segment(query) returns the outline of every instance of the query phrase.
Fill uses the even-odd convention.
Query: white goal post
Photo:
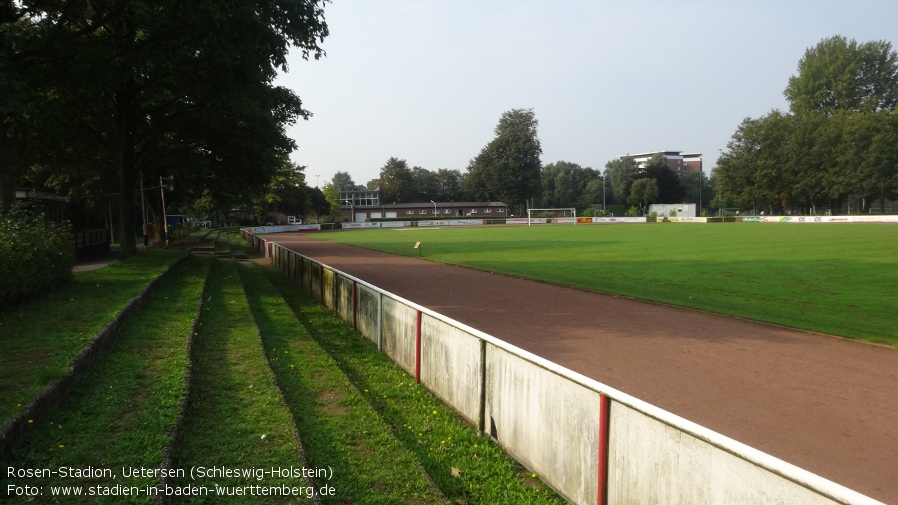
[[[545,208],[541,209],[531,208],[527,209],[528,221],[528,226],[535,224],[558,223],[567,223],[576,224],[577,221],[576,208]]]

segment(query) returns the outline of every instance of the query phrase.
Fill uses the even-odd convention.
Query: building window
[[[505,211],[505,209],[500,207],[500,208],[497,209],[497,213],[504,213]]]
[[[486,208],[485,210],[484,208],[484,213],[491,213],[492,209],[490,208]]]
[[[424,209],[420,209],[422,210],[419,210],[419,214],[424,215],[426,215],[428,211]]]
[[[451,209],[443,209],[443,214],[449,214],[451,213]]]
[[[406,212],[407,215],[412,215],[414,214],[414,210],[412,209],[408,209]]]
[[[476,209],[471,209],[470,214],[476,214],[478,213],[478,209],[474,208]]]

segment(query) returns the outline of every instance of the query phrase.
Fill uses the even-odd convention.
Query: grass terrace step
[[[334,495],[322,496],[322,502],[335,504],[354,503],[428,504],[444,502],[444,498],[424,473],[412,453],[395,438],[396,427],[384,422],[368,401],[345,376],[336,363],[310,335],[258,266],[249,262],[241,272],[252,311],[260,330],[268,358],[297,424],[311,467],[332,467]]]
[[[47,419],[33,419],[33,430],[27,443],[6,462],[0,479],[5,497],[9,485],[38,487],[42,494],[38,496],[8,496],[10,503],[151,503],[151,488],[160,480],[151,474],[139,477],[124,475],[123,468],[157,470],[163,462],[178,415],[179,405],[186,393],[187,349],[210,261],[191,257],[175,267],[148,297],[146,302],[121,330],[81,382]],[[56,475],[33,479],[8,478],[8,467],[39,469],[75,468],[79,471],[90,468],[99,475],[86,478]],[[89,493],[111,493],[117,485],[137,490],[134,496],[85,496]],[[58,492],[83,493],[83,498],[53,496],[54,487]]]
[[[73,359],[115,315],[146,287],[148,283],[184,256],[184,251],[150,250],[97,270],[75,273],[73,281],[40,297],[23,303],[0,308],[0,392],[0,425],[5,422],[45,387],[62,376]]]
[[[238,259],[245,259],[248,257],[247,252],[250,248],[249,244],[240,234],[238,230],[233,232],[228,232],[228,240],[231,256]]]
[[[413,377],[377,350],[376,346],[337,317],[274,268],[264,268],[265,272],[316,344],[328,354],[329,358],[318,357],[317,345],[308,344],[303,348],[302,356],[313,356],[316,361],[333,363],[345,374],[360,397],[348,396],[329,408],[339,409],[357,405],[360,400],[373,409],[394,435],[417,460],[452,504],[522,503],[535,504],[565,504],[565,500],[543,484],[538,475],[529,472],[507,455],[499,445],[481,435],[458,414],[414,381]],[[265,348],[269,353],[278,353],[275,369],[284,369],[282,359],[296,352],[291,350],[283,356],[272,345]],[[266,306],[265,315],[271,319],[283,317],[281,305]],[[288,362],[298,367],[306,361],[297,358]],[[319,405],[329,406],[326,396],[317,400]],[[335,389],[331,394],[335,401],[342,390]],[[314,348],[316,354],[312,355],[309,350]]]
[[[213,260],[199,331],[194,341],[191,390],[174,462],[176,468],[204,468],[214,470],[195,481],[188,477],[175,479],[172,484],[176,489],[209,494],[190,498],[192,503],[266,503],[303,502],[308,495],[306,479],[258,473],[272,468],[301,469],[303,465],[293,420],[270,371],[260,343],[259,334],[248,306],[238,271],[239,265],[233,261]],[[264,496],[260,493],[283,493],[285,489],[289,492],[302,491],[303,497]],[[221,469],[227,469],[238,474],[225,474]]]

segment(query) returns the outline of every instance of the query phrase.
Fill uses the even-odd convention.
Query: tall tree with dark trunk
[[[473,198],[481,200],[499,200],[511,205],[523,206],[532,198],[539,195],[542,150],[537,131],[538,122],[532,109],[515,109],[503,113],[495,130],[495,137],[468,165],[468,182]]]
[[[72,42],[56,48],[51,98],[69,113],[60,117],[71,128],[93,132],[94,153],[69,165],[104,162],[108,177],[118,181],[121,248],[123,256],[135,252],[137,176],[142,169],[152,187],[159,176],[172,174],[197,196],[214,194],[220,200],[239,194],[260,196],[294,143],[285,136],[284,125],[308,114],[291,91],[271,86],[278,69],[286,70],[286,54],[292,45],[306,58],[324,54],[317,44],[328,34],[319,0],[277,0],[254,4],[232,0],[209,3],[135,0],[103,0],[92,2],[47,3],[52,7],[73,13],[66,17],[48,8],[37,17],[55,22],[54,29],[68,35]]]
[[[381,190],[381,201],[385,203],[406,203],[411,202],[415,195],[415,180],[413,174],[406,161],[391,157],[381,169],[379,178]]]

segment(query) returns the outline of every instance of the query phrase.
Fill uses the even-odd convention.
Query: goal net
[[[536,209],[532,208],[527,210],[528,216],[528,225],[537,224],[563,223],[576,224],[577,220],[576,212],[576,208],[552,208]]]

